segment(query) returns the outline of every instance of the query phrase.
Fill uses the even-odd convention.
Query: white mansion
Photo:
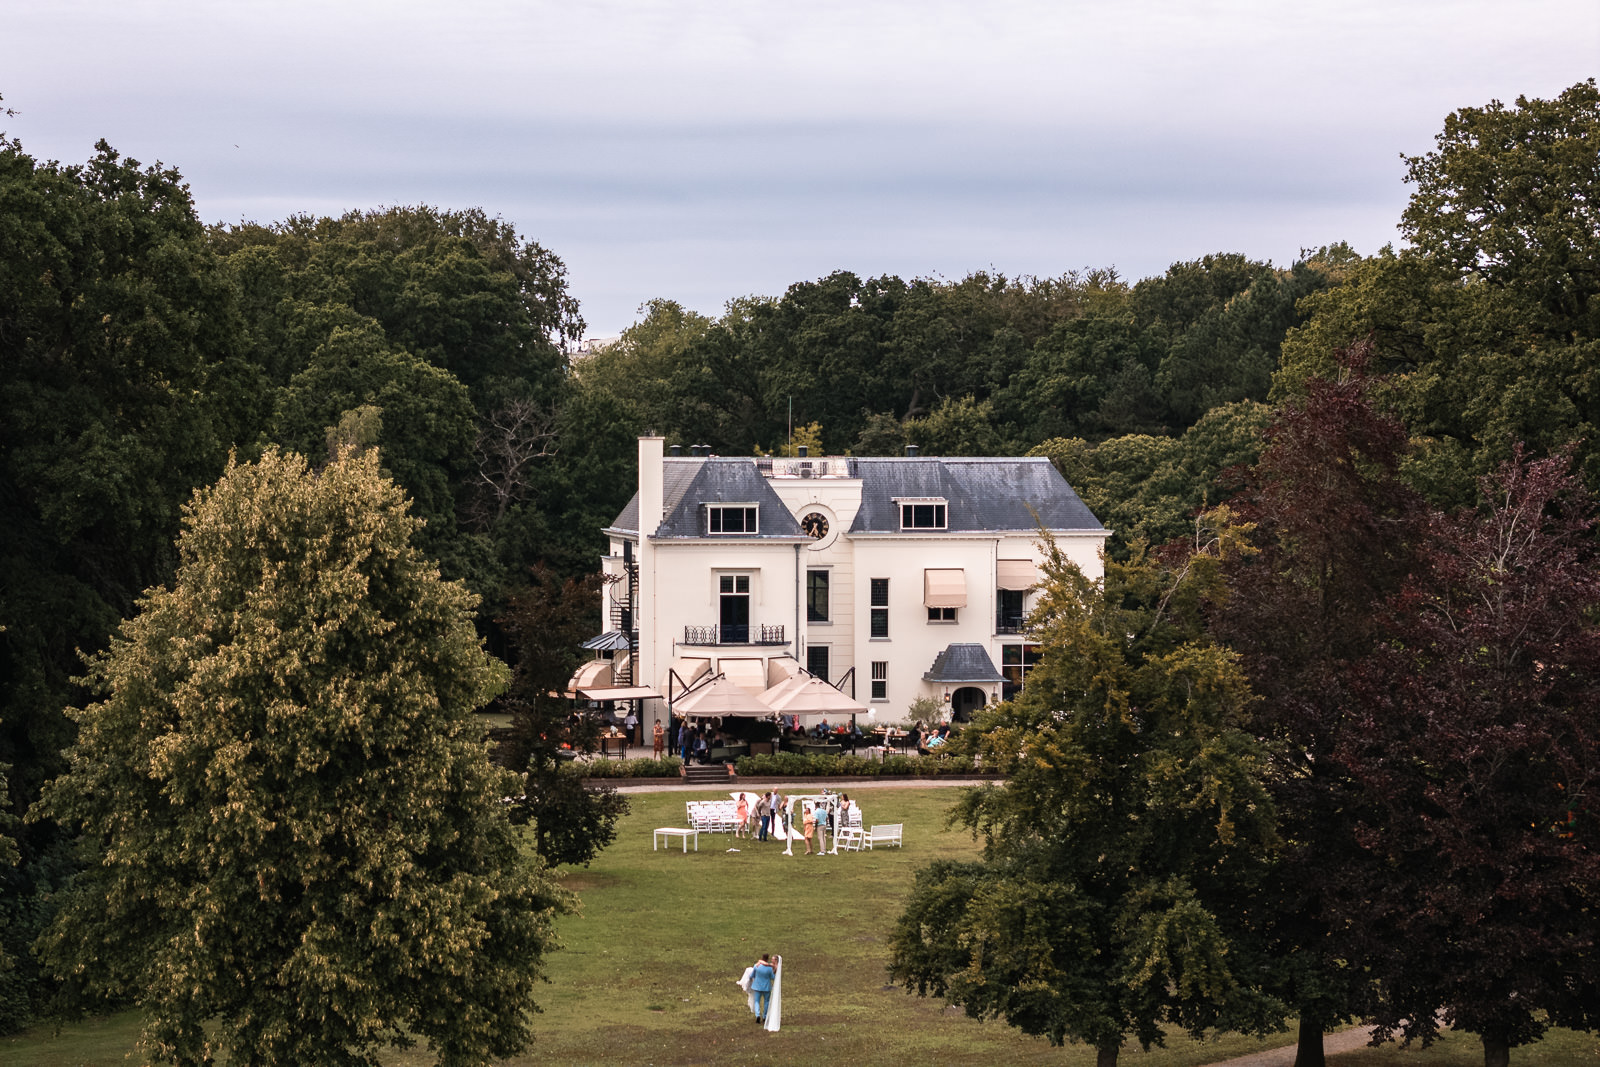
[[[878,719],[899,720],[913,699],[931,696],[958,720],[1019,687],[1035,652],[1021,634],[1039,572],[1041,528],[1092,579],[1101,575],[1100,551],[1108,533],[1047,459],[1039,458],[940,458],[904,457],[748,458],[666,455],[662,437],[639,438],[638,493],[606,531],[610,552],[601,560],[607,578],[601,636],[585,644],[607,656],[582,667],[571,687],[592,697],[629,695],[644,699],[643,732],[687,686],[716,673],[756,693],[805,667],[878,711]]]

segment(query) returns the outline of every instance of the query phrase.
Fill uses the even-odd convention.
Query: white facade
[[[960,716],[997,699],[1021,678],[1025,654],[1019,619],[1032,609],[1041,553],[1039,520],[1061,551],[1091,578],[1099,578],[1105,531],[1045,459],[863,459],[840,457],[763,460],[665,456],[661,437],[639,441],[639,494],[607,532],[611,550],[601,561],[608,580],[601,630],[636,627],[638,651],[632,682],[675,694],[698,675],[721,672],[752,690],[774,684],[797,666],[809,667],[874,709],[878,721],[900,721],[915,698],[930,697]],[[665,699],[646,701],[644,723],[666,716]],[[637,565],[636,592],[627,577],[627,556]]]

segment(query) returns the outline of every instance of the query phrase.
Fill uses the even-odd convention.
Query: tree
[[[108,650],[90,661],[88,681],[104,698],[81,711],[68,771],[48,785],[40,812],[77,830],[99,855],[72,887],[41,949],[74,994],[136,999],[148,1017],[144,1038],[155,1059],[210,1064],[218,1050],[233,1063],[377,1064],[380,1048],[425,1040],[445,1063],[479,1062],[526,1046],[533,990],[563,897],[522,849],[500,806],[510,776],[491,767],[472,711],[504,684],[504,672],[483,650],[470,622],[475,599],[462,585],[440,581],[436,567],[410,543],[418,527],[400,491],[379,474],[376,450],[348,454],[318,471],[294,455],[270,450],[255,464],[231,464],[218,484],[197,494],[185,514],[175,583],[147,593]]]
[[[627,799],[609,787],[591,789],[566,766],[573,755],[598,749],[599,724],[593,717],[572,712],[570,700],[561,695],[581,661],[580,643],[593,635],[593,624],[599,613],[600,575],[563,581],[543,565],[534,568],[530,585],[512,599],[507,616],[499,621],[517,652],[511,692],[500,706],[512,715],[513,726],[506,753],[507,766],[525,775],[525,789],[514,816],[532,825],[537,852],[550,864],[586,865],[616,837],[615,823],[628,809]]]
[[[1460,109],[1448,117],[1431,153],[1408,159],[1408,180],[1416,186],[1401,221],[1411,248],[1385,251],[1352,269],[1347,285],[1305,298],[1310,321],[1287,338],[1273,395],[1292,396],[1312,374],[1328,375],[1333,351],[1368,336],[1374,341],[1375,370],[1395,373],[1388,401],[1425,445],[1413,460],[1439,504],[1470,503],[1476,476],[1495,470],[1518,441],[1544,455],[1581,439],[1576,455],[1590,487],[1600,486],[1600,451],[1595,444],[1600,402],[1591,371],[1600,355],[1600,178],[1593,145],[1600,136],[1600,93],[1592,79],[1572,86],[1552,101],[1518,98],[1515,104]]]
[[[1260,780],[1264,753],[1242,726],[1252,695],[1233,654],[1205,639],[1195,625],[1196,597],[1215,584],[1217,559],[1233,550],[1230,541],[1214,541],[1168,570],[1136,551],[1128,564],[1107,561],[1104,588],[1097,588],[1052,550],[1033,627],[1043,650],[1019,698],[982,714],[967,732],[987,765],[1009,775],[1006,787],[971,791],[954,816],[985,839],[982,863],[936,863],[920,872],[892,939],[890,973],[916,994],[944,996],[974,1017],[995,1017],[1056,1044],[1078,1039],[1096,1047],[1099,1067],[1113,1067],[1125,1039],[1158,1045],[1168,1024],[1198,1034],[1214,1028],[1263,1032],[1281,1025],[1281,1005],[1255,989],[1261,961],[1229,908],[1261,878],[1277,847],[1274,807]]]
[[[1254,552],[1233,555],[1224,567],[1229,593],[1210,604],[1209,631],[1238,653],[1261,701],[1253,707],[1251,730],[1268,741],[1271,760],[1266,780],[1277,805],[1284,842],[1281,856],[1248,905],[1253,927],[1270,947],[1272,988],[1300,1019],[1296,1067],[1322,1067],[1324,1032],[1362,1012],[1368,990],[1360,952],[1335,904],[1343,886],[1356,895],[1383,872],[1373,869],[1353,836],[1360,798],[1337,752],[1351,726],[1350,672],[1377,643],[1375,621],[1380,605],[1409,575],[1425,516],[1420,500],[1400,479],[1408,438],[1401,422],[1376,410],[1371,394],[1382,385],[1365,376],[1366,345],[1339,354],[1339,378],[1312,380],[1306,396],[1280,408],[1266,434],[1266,447],[1231,506],[1248,529]]]
[[[1367,799],[1356,835],[1377,875],[1342,904],[1364,939],[1362,956],[1383,990],[1376,1014],[1382,1035],[1396,1030],[1429,1043],[1443,1020],[1482,1037],[1486,1067],[1505,1067],[1512,1048],[1537,1039],[1550,1024],[1590,1030],[1600,1024],[1600,916],[1593,889],[1600,881],[1600,850],[1595,850],[1596,782],[1600,782],[1600,563],[1593,537],[1593,504],[1562,455],[1531,461],[1519,453],[1482,482],[1483,506],[1433,518],[1416,570],[1377,618],[1383,641],[1355,674],[1351,724],[1338,751]]]

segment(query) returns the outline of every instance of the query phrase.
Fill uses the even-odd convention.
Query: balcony
[[[1026,615],[1021,614],[1001,613],[996,615],[995,634],[1000,635],[1014,635],[1026,632]]]
[[[725,624],[706,626],[685,626],[682,645],[690,646],[747,645],[768,646],[781,646],[786,644],[784,625],[762,625],[758,626]]]

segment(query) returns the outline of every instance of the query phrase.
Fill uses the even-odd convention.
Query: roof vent
[[[681,456],[681,446],[676,444],[669,447],[669,455],[673,457],[677,457]]]
[[[800,445],[796,447],[796,455],[800,458],[804,458],[808,456],[808,445]]]
[[[919,454],[919,446],[912,444],[907,444],[905,447],[905,456],[913,458],[917,457]]]

